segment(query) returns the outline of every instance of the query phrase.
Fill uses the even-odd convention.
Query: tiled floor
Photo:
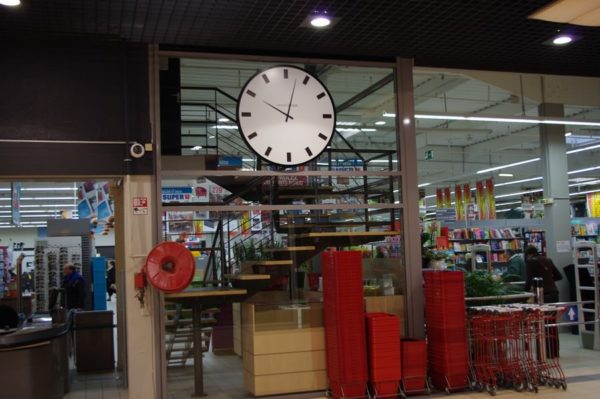
[[[540,388],[539,393],[517,393],[511,390],[502,390],[498,392],[497,397],[504,398],[521,398],[566,399],[570,397],[587,398],[600,398],[600,352],[579,349],[578,337],[570,334],[561,334],[561,364],[567,376],[568,389],[566,391],[545,387]],[[243,388],[242,367],[241,360],[235,356],[215,356],[209,353],[205,359],[205,389],[210,399],[240,399],[250,397]],[[71,393],[64,399],[123,399],[128,398],[126,390],[118,388],[119,382],[114,374],[106,375],[79,375],[75,377]],[[190,398],[193,387],[193,380],[191,367],[176,369],[171,369],[169,373],[169,399],[177,399]],[[322,393],[311,393],[299,395],[289,395],[281,397],[271,397],[268,399],[320,399],[325,397]],[[466,392],[452,394],[451,399],[467,398],[472,399],[491,397],[486,393]],[[447,397],[442,393],[436,393],[428,397]]]

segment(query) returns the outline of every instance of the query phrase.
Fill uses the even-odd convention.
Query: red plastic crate
[[[451,391],[458,390],[462,390],[466,389],[470,387],[468,373],[464,373],[446,374],[442,373],[430,372],[431,381],[434,387],[441,390],[448,389]]]
[[[427,376],[420,376],[416,377],[404,377],[401,381],[401,386],[405,394],[409,395],[414,394],[421,394],[427,392],[427,384],[426,380]]]
[[[364,395],[368,374],[366,347],[366,340],[362,272],[362,256],[360,252],[352,251],[345,251],[333,252],[327,251],[322,254],[325,335],[327,366],[327,373],[330,381],[333,394],[339,397],[348,397]]]
[[[400,379],[395,381],[375,382],[370,383],[370,393],[372,397],[391,396],[399,392],[400,384]]]
[[[463,326],[451,328],[447,328],[427,325],[427,335],[430,341],[435,342],[466,342],[467,338],[467,330],[466,326]]]
[[[360,382],[342,383],[330,380],[329,385],[334,398],[366,398],[366,382]]]

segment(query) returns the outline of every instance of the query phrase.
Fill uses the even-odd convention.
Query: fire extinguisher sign
[[[146,197],[133,197],[133,214],[136,215],[148,215],[148,198]]]

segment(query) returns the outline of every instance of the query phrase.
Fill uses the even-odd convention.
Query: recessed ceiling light
[[[379,121],[375,122],[375,125],[385,125],[386,123],[386,121]]]
[[[572,42],[573,40],[573,38],[571,36],[567,35],[559,35],[552,40],[552,43],[555,45],[564,45]]]
[[[313,15],[312,15],[310,20],[310,24],[314,27],[319,28],[323,28],[329,26],[331,23],[331,19],[327,14],[327,12],[318,12]]]
[[[21,4],[21,1],[19,0],[0,0],[0,5],[8,6],[13,7],[17,6]]]
[[[572,134],[572,132],[566,132],[564,136],[567,137],[571,136]]]
[[[512,177],[515,176],[511,173],[499,173],[498,176],[503,177]]]

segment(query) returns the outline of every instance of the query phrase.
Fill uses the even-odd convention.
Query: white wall
[[[22,242],[25,244],[25,248],[34,248],[34,243],[37,238],[37,228],[27,227],[29,228],[21,227],[16,227],[14,228],[4,228],[0,229],[0,246],[7,246],[12,249],[12,242]]]

